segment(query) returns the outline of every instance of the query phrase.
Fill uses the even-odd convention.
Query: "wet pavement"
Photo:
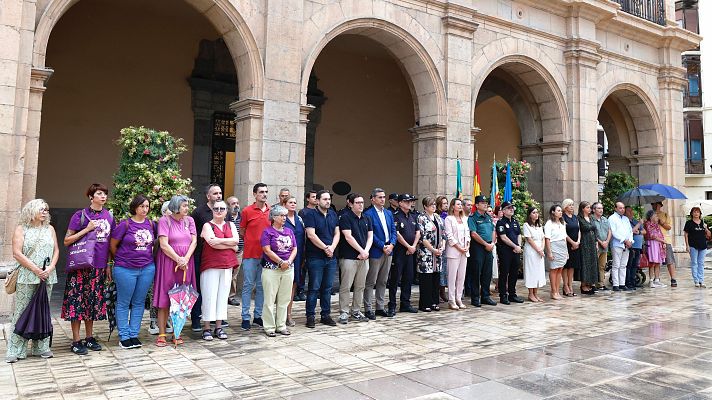
[[[54,358],[48,360],[32,357],[13,364],[0,363],[0,398],[5,399],[144,399],[233,398],[256,399],[542,399],[712,399],[712,323],[710,290],[693,288],[688,269],[679,269],[678,288],[641,289],[631,293],[600,292],[594,296],[579,296],[558,301],[548,300],[548,291],[542,291],[547,302],[475,307],[464,310],[411,314],[333,327],[318,325],[314,330],[304,327],[304,302],[295,304],[296,325],[291,336],[269,338],[256,329],[245,333],[239,328],[240,307],[229,307],[228,340],[201,341],[198,333],[184,333],[185,343],[177,348],[157,348],[144,326],[140,335],[144,348],[128,350],[119,349],[115,332],[107,343],[108,323],[96,323],[97,336],[106,349],[81,357],[69,353],[70,326],[58,318],[63,285],[56,286],[52,297],[55,319]],[[0,293],[0,318],[9,312],[10,298]],[[2,336],[0,351],[5,352],[6,339]],[[519,296],[527,293],[519,281]],[[332,296],[332,311],[336,308],[337,296]],[[662,282],[670,284],[665,272]]]

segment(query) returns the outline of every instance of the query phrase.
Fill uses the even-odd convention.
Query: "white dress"
[[[523,253],[524,271],[524,283],[527,288],[538,288],[546,285],[545,260],[527,241],[525,241]],[[525,238],[531,238],[540,250],[544,251],[544,232],[542,227],[532,226],[525,222],[522,229],[522,233]]]

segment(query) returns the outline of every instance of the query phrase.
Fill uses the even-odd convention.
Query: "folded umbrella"
[[[650,204],[654,202],[665,200],[665,197],[661,196],[657,192],[647,189],[635,188],[618,196],[617,200],[622,202],[627,205],[635,205],[642,206],[640,205]]]
[[[641,189],[648,189],[653,191],[667,199],[687,199],[687,197],[680,191],[674,187],[658,183],[651,184],[641,185],[638,187]]]
[[[107,312],[107,317],[109,324],[109,334],[107,340],[110,340],[111,335],[113,331],[117,326],[116,310],[117,296],[117,291],[115,282],[113,280],[107,281],[105,285],[104,294],[104,298],[106,302]]]
[[[46,281],[40,280],[39,286],[25,309],[18,319],[15,325],[14,333],[26,339],[36,340],[40,340],[53,336],[53,330],[48,295],[46,285]],[[48,256],[43,263],[42,270],[45,270],[50,260]]]
[[[199,296],[197,291],[191,284],[185,284],[186,275],[186,271],[184,271],[183,280],[183,284],[180,285],[176,284],[168,293],[170,304],[169,314],[173,327],[174,337],[179,338],[183,328],[190,313]]]

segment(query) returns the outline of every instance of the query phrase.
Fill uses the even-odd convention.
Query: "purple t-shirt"
[[[118,248],[115,255],[115,265],[123,267],[134,268],[141,268],[153,263],[153,243],[155,236],[155,230],[154,223],[147,219],[143,223],[138,223],[129,218],[120,222],[112,232],[111,238],[119,240]]]
[[[263,231],[259,244],[263,247],[269,245],[273,252],[279,256],[283,260],[287,260],[290,256],[293,248],[295,247],[296,239],[292,230],[285,226],[282,232],[278,231],[274,227],[270,226]],[[263,255],[266,260],[271,261],[267,256]]]
[[[103,209],[97,214],[88,207],[74,213],[69,224],[68,229],[73,231],[78,232],[85,228],[89,224],[89,220],[94,220],[97,226],[95,230],[96,236],[95,252],[94,256],[95,268],[104,268],[108,265],[110,244],[109,241],[111,232],[114,230],[115,226],[114,218],[108,210]],[[82,211],[85,215],[84,220],[82,225]]]

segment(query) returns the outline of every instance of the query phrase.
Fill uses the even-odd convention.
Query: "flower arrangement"
[[[135,195],[142,194],[148,198],[151,206],[149,218],[155,220],[161,217],[160,210],[163,202],[169,200],[174,195],[184,195],[189,196],[192,189],[190,179],[181,177],[181,168],[178,162],[179,155],[187,150],[182,139],[173,137],[168,131],[158,131],[141,126],[122,129],[117,144],[122,147],[119,169],[114,176],[114,186],[113,195],[109,203],[109,207],[117,218],[129,217],[129,204]]]
[[[512,203],[515,207],[515,212],[514,217],[522,224],[526,222],[527,207],[532,206],[537,207],[542,215],[541,205],[534,199],[528,189],[528,174],[531,169],[531,164],[524,160],[519,161],[515,159],[510,159],[511,176],[512,184]],[[496,162],[496,167],[499,185],[499,200],[503,199],[506,180],[507,162]]]

